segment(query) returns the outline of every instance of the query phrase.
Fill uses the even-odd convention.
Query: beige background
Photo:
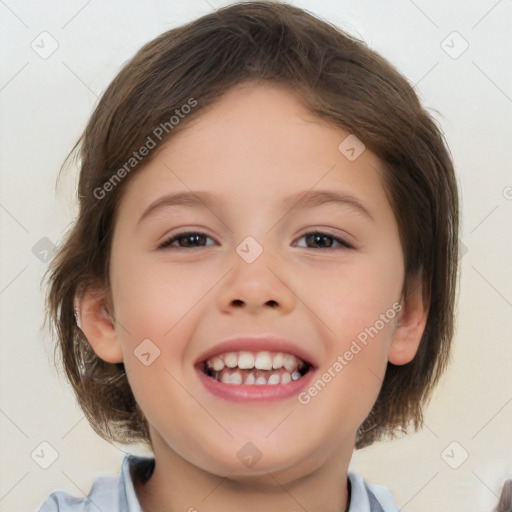
[[[512,138],[512,68],[510,60],[512,0],[445,1],[407,0],[375,1],[371,0],[292,1],[361,37],[398,67],[415,86],[425,105],[442,113],[436,115],[446,134],[455,161],[463,205],[461,277],[458,325],[452,364],[426,412],[426,425],[422,432],[403,439],[374,446],[353,455],[352,470],[391,489],[400,508],[408,512],[492,511],[503,479],[512,477],[512,343],[512,275],[511,270],[512,171],[510,149]],[[7,0],[0,2],[0,41],[3,49],[0,74],[1,162],[0,223],[1,227],[0,278],[1,327],[0,448],[0,510],[35,510],[51,491],[59,487],[78,496],[87,493],[97,473],[117,473],[124,452],[107,444],[94,434],[76,405],[68,384],[52,367],[52,343],[39,332],[43,317],[42,293],[38,285],[45,270],[44,251],[59,240],[74,215],[72,181],[56,196],[53,188],[58,168],[84,126],[99,96],[122,65],[141,45],[163,31],[229,3],[211,0],[175,1],[149,1],[75,0],[63,2]],[[42,441],[52,445],[44,450],[47,463],[54,449],[58,459],[45,470],[30,457],[32,452],[40,453]],[[59,46],[51,56],[39,54],[52,50],[52,44]]]

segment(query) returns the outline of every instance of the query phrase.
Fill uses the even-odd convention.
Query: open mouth
[[[207,359],[200,364],[200,368],[205,375],[216,381],[231,385],[270,385],[286,384],[300,379],[306,375],[311,368],[310,364],[293,355],[282,352],[258,351],[259,352],[239,351],[219,354]]]

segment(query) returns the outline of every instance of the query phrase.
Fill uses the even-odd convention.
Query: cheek
[[[381,388],[387,365],[387,340],[390,338],[393,326],[391,321],[378,332],[360,330],[365,336],[339,336],[331,345],[325,364],[320,369],[309,387],[298,396],[299,402],[305,411],[305,418],[324,418],[325,427],[333,437],[354,432],[366,418],[374,404]],[[359,327],[351,326],[346,328],[347,332],[358,332]]]
[[[338,349],[342,349],[347,342],[360,336],[364,342],[369,330],[372,334],[372,340],[379,333],[378,339],[390,339],[399,304],[403,282],[403,272],[401,264],[384,264],[380,261],[367,258],[361,258],[352,265],[335,267],[329,272],[312,272],[302,292],[307,299],[308,306],[313,310],[324,325],[323,329],[331,340],[338,340]]]
[[[152,256],[152,258],[118,258],[116,266],[112,268],[111,278],[117,319],[124,333],[128,332],[133,342],[147,338],[164,341],[176,337],[176,332],[188,323],[189,315],[204,298],[206,293],[218,280],[212,271],[202,270],[192,272],[187,268],[169,264]]]
[[[149,411],[158,405],[163,396],[153,393],[156,388],[170,393],[169,399],[170,403],[180,403],[180,407],[185,411],[190,405],[190,398],[178,385],[189,377],[189,371],[193,363],[189,348],[189,340],[193,338],[196,326],[200,323],[201,307],[207,293],[218,280],[213,271],[207,269],[183,271],[160,261],[142,261],[135,258],[123,258],[112,270],[112,281],[113,293],[116,309],[117,332],[122,345],[125,366],[131,386],[138,402]]]
[[[309,295],[311,308],[315,310],[322,321],[321,327],[326,345],[326,357],[319,371],[319,378],[303,397],[303,402],[310,401],[315,414],[328,414],[335,417],[337,411],[351,411],[355,426],[359,425],[366,417],[377,397],[386,371],[389,346],[400,309],[399,299],[403,281],[403,267],[400,253],[396,251],[386,257],[373,256],[354,259],[354,265],[341,266],[329,273],[320,273],[307,285],[316,287],[317,292]],[[324,294],[317,291],[324,290]]]

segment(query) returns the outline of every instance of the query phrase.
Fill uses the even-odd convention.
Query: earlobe
[[[122,347],[118,339],[113,320],[106,309],[106,303],[104,294],[96,290],[87,289],[80,297],[75,299],[75,314],[77,318],[77,324],[83,332],[94,351],[102,360],[111,363],[118,363],[123,361]]]
[[[388,359],[390,363],[397,365],[402,365],[408,363],[413,359],[417,352],[425,329],[428,315],[428,305],[425,304],[423,294],[423,286],[420,278],[418,277],[411,283],[410,292],[402,298],[402,309],[399,315],[390,346],[388,350]]]

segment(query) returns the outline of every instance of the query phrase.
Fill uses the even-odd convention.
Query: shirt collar
[[[121,472],[121,487],[120,491],[125,493],[127,504],[127,512],[144,512],[141,507],[136,494],[133,480],[134,472],[143,468],[147,471],[154,467],[155,458],[142,457],[131,455],[127,455],[123,460]],[[365,483],[362,477],[354,473],[349,472],[348,477],[350,480],[351,487],[350,504],[348,512],[371,512],[369,499]]]
[[[154,458],[140,457],[132,455],[127,455],[123,461],[121,471],[121,483],[124,484],[124,491],[127,503],[127,512],[144,512],[141,507],[136,494],[133,480],[134,476],[134,472],[143,467],[145,471],[148,470],[148,465],[154,467]],[[124,492],[122,488],[120,492]]]

